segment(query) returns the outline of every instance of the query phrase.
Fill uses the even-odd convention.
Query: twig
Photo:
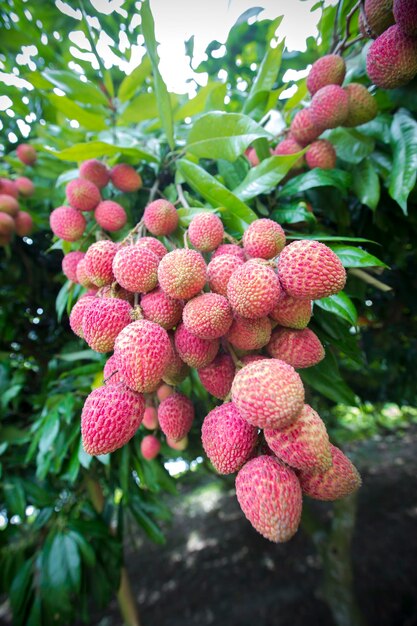
[[[345,48],[347,42],[350,36],[350,27],[352,19],[357,10],[360,8],[362,0],[359,0],[352,8],[346,17],[345,35],[343,39],[338,44],[334,51],[335,54],[341,53]]]
[[[149,203],[151,203],[154,199],[157,193],[158,193],[159,181],[157,177],[155,180],[155,181],[150,190],[149,199]]]
[[[143,225],[143,219],[141,219],[135,226],[126,236],[120,243],[120,245],[123,245],[129,238],[133,237],[133,235],[139,232]]]
[[[184,192],[181,184],[177,184],[177,186],[176,186],[179,199],[181,200],[181,203],[184,207],[189,208],[190,206],[184,195]]]
[[[229,342],[225,342],[225,346],[231,357],[236,368],[236,369],[240,369],[243,367],[243,363],[240,360]]]
[[[87,35],[93,50],[93,52],[96,57],[99,66],[103,81],[103,86],[111,103],[112,99],[104,83],[105,69],[104,65],[98,52],[94,39],[90,24],[89,25],[88,19],[83,0],[78,0],[78,2],[81,12],[86,24],[87,28]]]
[[[331,48],[334,49],[336,48],[338,39],[338,28],[341,9],[343,4],[342,0],[339,0],[336,11],[336,13],[333,31],[332,44]]]
[[[368,37],[372,38],[373,37],[373,33],[368,20],[365,9],[365,0],[361,0],[360,5],[360,13],[365,31],[368,36]]]
[[[189,248],[189,244],[187,236],[187,231],[184,232],[183,240],[184,244],[184,248],[187,249]]]
[[[240,242],[231,236],[229,233],[225,232],[224,235],[224,239],[228,241],[229,241],[235,245],[240,245]]]
[[[351,268],[348,273],[355,276],[361,280],[371,285],[384,292],[392,291],[392,287],[383,283],[375,278],[364,271],[360,269],[355,268]]]

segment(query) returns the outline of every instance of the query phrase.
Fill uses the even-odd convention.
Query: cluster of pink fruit
[[[104,353],[113,351],[104,368],[105,385],[93,391],[86,400],[80,420],[84,449],[93,456],[111,452],[128,443],[144,420],[148,428],[159,428],[169,441],[182,446],[195,418],[192,401],[174,388],[195,368],[205,389],[222,403],[205,417],[202,428],[203,448],[219,473],[238,473],[236,481],[237,496],[243,512],[258,531],[272,541],[286,541],[296,532],[301,515],[302,493],[323,500],[333,500],[353,492],[361,484],[358,472],[341,451],[330,445],[324,422],[310,406],[304,404],[304,387],[296,368],[313,366],[323,358],[324,350],[317,336],[306,327],[311,317],[312,300],[336,294],[345,285],[346,273],[336,254],[324,244],[306,239],[287,244],[284,229],[271,219],[258,219],[247,228],[241,242],[223,243],[228,236],[218,215],[204,211],[193,217],[184,238],[184,247],[175,247],[168,236],[178,228],[178,213],[172,204],[163,198],[147,205],[141,223],[120,244],[106,239],[92,244],[85,253],[71,251],[62,262],[67,276],[78,276],[81,262],[83,274],[97,292],[88,292],[76,302],[70,316],[71,328],[94,350]],[[143,457],[154,458],[160,450],[158,431],[142,440]]]
[[[19,196],[24,198],[32,196],[35,190],[33,182],[27,176],[19,176],[14,179],[0,178],[0,246],[7,246],[11,241],[14,233],[21,237],[23,237],[31,233],[33,225],[33,221],[31,216],[27,211],[20,210],[19,203]],[[17,148],[16,155],[23,164],[30,166],[35,164],[37,157],[35,148],[29,144],[20,144]]]
[[[115,232],[124,227],[127,221],[127,217],[124,207],[112,200],[102,198],[102,190],[111,182],[114,188],[123,192],[136,192],[142,187],[142,179],[133,167],[127,164],[119,163],[109,170],[105,164],[95,159],[91,159],[82,164],[79,171],[79,177],[71,181],[66,188],[66,195],[69,206],[62,206],[53,210],[50,216],[50,227],[54,234],[65,241],[72,242],[78,241],[84,235],[87,225],[86,215],[93,213],[96,224],[102,229],[109,232]]]

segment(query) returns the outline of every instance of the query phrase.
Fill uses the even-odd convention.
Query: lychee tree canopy
[[[168,92],[159,70],[158,48],[149,2],[125,1],[118,10],[87,2],[54,4],[13,0],[0,4],[0,21],[2,28],[1,95],[8,97],[1,113],[3,141],[0,175],[22,173],[34,179],[37,194],[26,203],[37,225],[31,239],[17,240],[1,256],[2,332],[0,456],[4,477],[1,492],[1,512],[5,520],[0,541],[0,589],[9,591],[16,624],[56,623],[69,623],[77,610],[87,620],[87,596],[105,605],[111,590],[118,588],[125,520],[134,519],[154,541],[164,541],[157,521],[170,519],[162,494],[176,491],[175,484],[159,461],[143,462],[136,439],[110,457],[92,460],[80,447],[79,416],[86,394],[100,382],[104,359],[83,347],[68,331],[67,315],[80,291],[64,282],[59,263],[70,245],[52,239],[48,222],[49,211],[63,203],[65,184],[77,175],[78,163],[89,158],[128,162],[140,170],[145,186],[139,193],[119,196],[130,217],[126,232],[139,221],[155,180],[168,200],[186,200],[180,212],[182,228],[203,206],[218,210],[229,233],[237,238],[257,216],[268,216],[284,226],[288,239],[309,238],[321,240],[334,250],[349,272],[345,291],[315,303],[313,328],[327,348],[325,361],[301,374],[316,405],[327,411],[340,439],[347,434],[334,419],[342,405],[361,406],[364,401],[415,404],[414,362],[416,357],[415,298],[412,288],[416,273],[416,219],[412,209],[416,201],[417,137],[415,82],[395,91],[374,90],[380,112],[375,120],[358,128],[327,131],[325,136],[335,145],[338,158],[336,170],[310,170],[295,176],[286,176],[299,156],[270,156],[269,148],[307,98],[305,77],[286,80],[287,69],[301,71],[341,41],[353,42],[358,34],[357,13],[347,19],[356,2],[343,0],[333,7],[319,1],[313,10],[320,16],[317,38],[309,37],[305,52],[289,52],[275,34],[281,20],[264,20],[260,8],[247,11],[232,28],[224,45],[214,40],[207,48],[207,59],[195,68],[192,38],[185,45],[194,71],[208,74],[208,82],[193,98]],[[346,48],[347,79],[369,85],[365,70],[366,46],[363,41]],[[183,391],[192,396],[201,419],[213,405],[196,376],[183,383]],[[15,154],[16,141],[27,141],[27,133],[39,156],[35,168],[23,168]],[[201,452],[199,419],[188,451],[181,455],[190,460]],[[243,153],[253,145],[261,162],[252,169]],[[118,534],[110,533],[109,520],[118,519]],[[165,459],[174,454],[165,447]],[[99,501],[105,495],[104,514]],[[71,601],[80,595],[82,604]]]

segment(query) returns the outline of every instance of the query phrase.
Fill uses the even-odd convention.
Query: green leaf
[[[59,111],[65,115],[70,120],[75,119],[87,130],[100,131],[106,129],[105,113],[104,109],[102,114],[93,113],[86,110],[65,96],[58,96],[54,94],[48,94],[47,98],[52,105]]]
[[[80,80],[77,74],[71,71],[47,69],[42,72],[42,76],[55,86],[62,90],[72,100],[87,104],[102,104],[108,107],[109,103],[108,100],[101,90],[93,83],[89,81],[85,82]]]
[[[143,150],[139,147],[126,147],[119,145],[115,145],[101,141],[93,141],[89,142],[75,144],[70,147],[57,152],[56,151],[48,150],[58,158],[67,161],[80,161],[93,158],[114,156],[120,154],[137,158],[137,159],[152,162],[158,162],[157,157]]]
[[[271,218],[281,224],[291,224],[305,222],[313,223],[317,221],[313,213],[309,211],[305,202],[303,201],[294,203],[283,206],[283,204],[271,214]]]
[[[158,107],[155,93],[144,93],[140,94],[128,103],[126,108],[120,114],[117,119],[117,124],[122,126],[134,123],[138,123],[145,120],[157,118],[158,116]]]
[[[180,172],[188,184],[214,207],[225,207],[228,211],[222,214],[222,219],[225,225],[238,233],[242,234],[249,224],[257,219],[257,215],[244,203],[206,171],[199,166],[185,159],[178,160],[177,166]]]
[[[219,173],[225,182],[227,187],[230,189],[235,189],[243,181],[249,170],[249,165],[248,161],[245,157],[241,157],[232,163],[223,159],[218,159],[217,164]]]
[[[165,536],[157,525],[147,513],[146,514],[139,502],[136,498],[130,505],[130,509],[136,521],[143,529],[153,542],[163,545],[166,541]]]
[[[356,308],[351,299],[342,291],[332,296],[315,301],[315,305],[346,320],[352,325],[356,326],[358,318]]]
[[[80,556],[77,543],[74,538],[73,534],[63,533],[61,534],[56,534],[52,539],[48,550],[44,550],[42,574],[45,578],[48,588],[52,588],[56,589],[57,593],[66,595],[70,592],[78,592],[81,583]]]
[[[353,391],[349,388],[340,375],[335,357],[327,351],[325,359],[317,365],[313,367],[304,369],[299,372],[303,382],[307,384],[324,396],[335,402],[351,405],[357,405],[357,399]]]
[[[140,88],[151,73],[152,69],[151,62],[149,56],[145,56],[142,60],[139,66],[136,67],[129,75],[124,78],[119,87],[117,96],[120,101],[123,102],[129,101]]]
[[[269,137],[269,133],[250,118],[244,115],[236,113],[226,113],[221,111],[208,113],[197,120],[192,127],[188,137],[187,151],[201,158],[225,159],[234,162],[254,140],[263,137]]]
[[[246,201],[250,200],[263,193],[267,193],[276,187],[305,151],[294,154],[282,156],[273,156],[264,160],[257,166],[250,169],[247,175],[240,185],[232,192],[242,200]]]
[[[208,82],[207,85],[200,89],[195,97],[187,102],[176,111],[174,115],[174,120],[177,121],[183,120],[187,117],[192,117],[203,112],[207,107],[213,92],[218,92],[223,102],[227,89],[226,84],[217,82]]]
[[[405,215],[407,214],[407,200],[410,192],[414,187],[416,182],[417,168],[417,122],[411,118],[405,110],[401,109],[394,117],[391,128],[391,145],[393,153],[393,161],[389,186],[389,195],[399,204]]]
[[[344,194],[346,194],[351,182],[351,178],[350,174],[344,171],[335,169],[333,170],[324,170],[317,168],[293,178],[283,186],[279,193],[279,197],[290,196],[305,191],[312,188],[326,186],[331,186],[336,188]]]
[[[174,138],[173,117],[170,99],[167,88],[163,80],[159,70],[159,58],[157,50],[157,44],[155,36],[154,20],[149,4],[149,0],[144,0],[141,7],[142,31],[145,41],[146,48],[151,61],[154,79],[155,90],[160,118],[162,125],[166,134],[169,146],[174,149]]]
[[[329,139],[334,146],[338,157],[349,163],[357,164],[370,155],[374,150],[375,146],[375,142],[372,138],[365,135],[354,129],[337,128],[326,134],[326,138]]]
[[[340,259],[344,267],[388,267],[384,262],[361,248],[352,246],[334,245],[329,245]]]
[[[58,321],[61,321],[63,313],[66,308],[69,295],[73,285],[68,279],[61,288],[56,299],[55,305],[57,316]]]
[[[353,190],[361,202],[363,204],[375,210],[379,202],[380,196],[380,184],[378,175],[370,159],[365,159],[361,164],[354,167],[352,171],[352,178]]]
[[[291,111],[304,99],[308,92],[306,83],[306,79],[303,79],[297,83],[297,89],[293,95],[287,100],[284,106],[284,111]]]

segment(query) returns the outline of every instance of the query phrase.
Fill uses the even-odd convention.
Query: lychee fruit
[[[89,180],[78,178],[69,182],[66,188],[66,194],[68,202],[71,207],[80,211],[93,211],[101,200],[100,192],[97,186]]]
[[[79,338],[84,338],[83,329],[82,327],[84,315],[85,313],[95,300],[95,297],[91,296],[84,296],[79,299],[75,304],[72,309],[69,318],[69,323],[72,330]]]
[[[326,245],[314,240],[300,240],[288,244],[281,253],[278,260],[278,273],[281,284],[287,294],[293,297],[312,300],[327,297],[337,293],[344,287],[346,280],[346,272],[341,262],[335,253]]]
[[[160,325],[167,330],[174,328],[179,322],[181,320],[183,307],[181,301],[173,299],[162,290],[158,288],[153,291],[142,296],[140,304],[142,312],[144,318],[156,323]]]
[[[144,223],[148,231],[154,235],[159,236],[163,236],[168,235],[175,231],[178,225],[179,217],[176,209],[174,205],[168,201],[163,199],[157,199],[146,206],[143,216]]]
[[[164,373],[163,377],[163,381],[168,385],[178,385],[188,376],[189,372],[189,367],[180,357],[175,347],[174,338],[170,336],[171,345],[172,349],[172,355],[167,367]]]
[[[307,145],[319,137],[319,135],[323,132],[324,128],[320,127],[314,122],[310,109],[303,109],[297,113],[290,124],[290,129],[292,137],[303,147]]]
[[[213,253],[211,259],[213,259],[219,256],[227,254],[230,255],[235,256],[239,258],[243,261],[247,260],[246,259],[244,251],[241,247],[236,244],[221,244]]]
[[[178,441],[185,437],[188,433],[192,425],[194,418],[194,407],[192,402],[184,395],[180,393],[175,393],[170,396],[161,402],[158,409],[158,419],[161,430],[168,438]]]
[[[97,290],[97,296],[101,298],[111,298],[115,297],[126,301],[133,305],[134,301],[134,294],[131,292],[126,290],[116,283],[111,284],[113,285],[106,285]]]
[[[222,254],[219,256],[213,257],[207,267],[207,271],[208,283],[211,291],[219,294],[225,296],[227,295],[227,285],[231,276],[236,269],[245,263],[239,256],[235,256],[228,254]]]
[[[153,290],[156,286],[158,281],[158,271],[159,259],[155,253],[144,247],[139,247],[135,245],[131,245],[120,248],[114,258],[113,263],[113,273],[118,283],[124,288],[131,292],[146,293]]]
[[[131,323],[131,319],[132,307],[128,302],[114,298],[102,299],[104,298],[95,298],[84,314],[83,318],[82,327],[84,338],[88,345],[94,350],[101,353],[106,353],[113,349],[116,338],[122,330]]]
[[[272,456],[262,455],[248,461],[238,473],[236,479],[236,495],[241,508],[246,517],[255,529],[267,539],[275,543],[288,541],[296,532],[300,523],[302,507],[302,494],[300,484],[294,472]]]
[[[35,149],[32,145],[28,144],[19,144],[16,150],[16,154],[19,160],[23,163],[27,165],[32,165],[36,162],[37,158],[37,154]]]
[[[203,288],[207,279],[207,268],[204,259],[200,253],[194,250],[188,249],[177,249],[170,252],[163,257],[159,264],[158,271],[158,280],[161,287],[168,295],[175,299],[188,300],[200,292]]]
[[[12,196],[5,194],[0,194],[0,211],[14,217],[18,214],[19,209],[19,205],[17,200]]]
[[[233,315],[231,307],[228,301],[224,296],[214,293],[205,293],[188,301],[184,308],[182,317],[184,325],[188,331],[200,338],[205,339],[215,339],[224,335],[229,329],[233,320]]]
[[[255,149],[256,148],[250,147],[246,149],[245,154],[245,155],[249,162],[252,167],[254,167],[260,164],[260,161]]]
[[[158,438],[153,435],[146,435],[141,442],[141,452],[143,457],[147,460],[151,460],[157,457],[160,451],[161,444]]]
[[[349,97],[349,108],[348,115],[343,125],[346,127],[355,127],[366,123],[372,120],[376,117],[378,110],[376,99],[371,95],[364,85],[357,83],[351,83],[344,88]]]
[[[348,109],[349,99],[347,94],[343,88],[337,85],[326,85],[316,92],[312,99],[310,107],[310,111],[312,119],[315,125],[323,129],[328,129],[335,128],[343,124],[348,114]]]
[[[106,385],[96,389],[86,398],[81,417],[81,431],[84,450],[90,455],[100,455],[110,453],[123,446],[133,437],[140,425],[145,407],[145,403],[142,394],[136,393],[121,383],[112,385]]]
[[[105,164],[96,159],[91,159],[83,162],[80,166],[79,170],[79,174],[80,178],[88,180],[94,184],[100,189],[104,187],[109,183],[110,179],[110,173],[108,169]]]
[[[253,257],[267,259],[271,259],[278,255],[280,251],[284,248],[286,240],[284,231],[280,225],[273,220],[262,218],[251,223],[246,230],[243,236],[243,246],[246,253],[249,257]]]
[[[142,186],[142,179],[138,172],[130,165],[121,163],[114,166],[110,172],[110,176],[113,186],[123,192],[133,192],[139,190]]]
[[[244,318],[240,316],[236,315],[228,332],[225,338],[236,348],[242,350],[257,350],[262,348],[267,345],[271,337],[271,323],[268,317],[253,319]]]
[[[142,237],[136,242],[136,246],[146,248],[150,250],[156,254],[160,260],[165,256],[168,252],[167,248],[157,239],[153,237]]]
[[[121,331],[116,340],[114,350],[119,371],[128,386],[137,391],[148,393],[154,391],[161,380],[172,355],[170,340],[166,330],[154,323],[147,320],[139,320],[130,324]]]
[[[6,238],[14,232],[15,228],[15,221],[12,216],[2,212],[0,212],[0,235],[6,237]]]
[[[230,474],[238,471],[250,457],[252,453],[257,440],[258,430],[243,419],[233,402],[228,402],[217,407],[208,413],[203,422],[201,435],[203,448],[214,467],[221,474]]]
[[[102,240],[90,245],[84,258],[85,267],[85,271],[90,281],[95,285],[99,287],[111,284],[114,280],[113,267],[113,261],[119,248],[117,244],[110,240]]]
[[[114,232],[120,230],[127,223],[127,217],[125,209],[118,203],[110,200],[100,201],[94,212],[94,217],[101,228],[110,232]]]
[[[279,301],[276,307],[268,315],[281,326],[291,328],[301,329],[306,327],[311,319],[312,311],[312,304],[311,300],[302,300],[286,295],[284,295]]]
[[[76,209],[68,206],[62,206],[53,210],[49,219],[51,229],[54,234],[65,241],[73,242],[81,238],[86,228],[86,221],[83,215]]]
[[[250,363],[242,368],[236,375],[232,385],[232,399],[243,417],[251,424],[260,428],[285,428],[293,423],[304,406],[304,388],[300,377],[293,367],[279,359],[265,359]]]
[[[124,382],[123,379],[118,370],[116,361],[114,353],[107,361],[104,367],[103,374],[103,379],[106,384],[114,384]]]
[[[157,412],[156,408],[152,406],[149,406],[145,408],[142,424],[145,428],[149,430],[153,430],[157,429],[159,425],[158,421]]]
[[[359,23],[361,32],[366,36],[371,36],[374,38],[381,34],[395,23],[393,12],[393,0],[365,0],[364,9],[367,25],[366,24],[361,12]],[[368,32],[368,26],[371,32]]]
[[[164,401],[167,398],[174,394],[175,392],[174,388],[168,384],[162,384],[157,388],[156,393],[157,397],[160,402]]]
[[[17,199],[19,194],[19,192],[15,183],[16,182],[3,177],[1,178],[0,179],[0,194],[5,195],[11,196]]]
[[[206,390],[213,396],[219,399],[223,399],[229,394],[235,374],[235,366],[231,357],[227,354],[220,354],[208,365],[197,370],[201,383]]]
[[[303,150],[303,147],[292,137],[290,136],[278,143],[273,152],[274,155],[282,156],[294,154]],[[303,166],[304,162],[304,156],[301,156],[292,167],[299,168]]]
[[[32,181],[28,178],[23,176],[24,177],[19,177],[15,179],[14,183],[20,194],[26,197],[32,196],[35,190],[35,187]]]
[[[188,446],[188,438],[186,435],[185,437],[178,441],[176,441],[167,437],[166,440],[167,445],[171,448],[178,451],[184,451]]]
[[[310,405],[305,405],[293,424],[283,430],[265,429],[264,436],[269,447],[277,457],[291,467],[300,470],[325,472],[332,466],[332,457],[329,439],[326,427],[317,412]]]
[[[15,218],[15,230],[17,235],[21,237],[26,236],[32,232],[33,226],[33,220],[31,216],[28,212],[24,211],[19,211]]]
[[[218,216],[210,212],[206,212],[194,216],[188,228],[188,238],[193,247],[203,252],[212,252],[222,243],[224,235],[224,228],[222,222]]]
[[[404,33],[412,37],[417,37],[417,3],[413,0],[394,0],[393,12],[396,23]]]
[[[309,147],[305,155],[305,157],[307,164],[310,169],[318,168],[325,169],[334,169],[336,166],[336,152],[334,147],[330,141],[321,139],[313,142]]]
[[[282,292],[280,283],[276,274],[272,268],[262,263],[258,263],[254,261],[249,261],[242,266],[236,269],[230,278],[227,287],[227,296],[234,311],[239,315],[252,319],[263,317],[267,315],[276,305],[280,297]]]
[[[329,85],[342,85],[346,72],[346,66],[343,58],[336,54],[329,54],[320,58],[314,62],[307,78],[307,88],[312,96],[323,87]]]
[[[77,282],[84,287],[88,289],[94,289],[97,291],[98,289],[90,280],[86,272],[85,263],[85,257],[80,259],[77,265],[76,270],[76,274]]]
[[[344,453],[336,447],[331,445],[332,466],[324,472],[318,472],[314,470],[310,470],[302,471],[298,474],[302,490],[304,494],[314,499],[326,501],[332,501],[343,498],[357,490],[361,485],[361,478],[359,472]]]
[[[175,347],[180,359],[192,368],[199,369],[204,367],[211,363],[217,354],[219,347],[219,339],[209,340],[198,338],[192,333],[188,331],[184,324],[180,324],[175,331]]]
[[[77,266],[80,260],[85,257],[85,253],[80,251],[72,251],[65,255],[62,260],[62,271],[69,280],[73,282],[78,282],[76,272]]]
[[[400,29],[398,25],[393,25],[381,34],[372,44],[368,51],[366,62],[367,73],[372,82],[376,85],[384,89],[393,89],[407,84],[417,73],[417,39],[408,36]]]

